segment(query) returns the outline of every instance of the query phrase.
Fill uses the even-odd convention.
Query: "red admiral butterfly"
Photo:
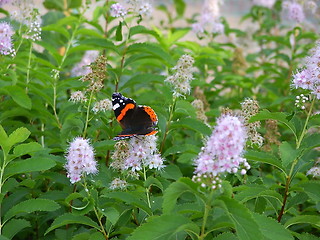
[[[157,116],[153,109],[147,106],[137,106],[135,101],[133,99],[124,97],[121,93],[113,93],[112,98],[112,103],[114,112],[117,120],[120,124],[123,130],[117,136],[112,139],[118,141],[119,140],[132,137],[138,135],[152,135],[158,132],[155,128],[157,124],[158,120]]]

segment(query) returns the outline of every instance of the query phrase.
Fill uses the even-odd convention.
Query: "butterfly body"
[[[114,93],[112,96],[112,103],[114,112],[117,120],[121,126],[123,131],[118,134],[113,140],[118,140],[132,137],[138,135],[152,135],[157,133],[155,126],[157,125],[158,119],[156,114],[152,108],[145,106],[137,105],[133,99],[124,97],[121,93]]]

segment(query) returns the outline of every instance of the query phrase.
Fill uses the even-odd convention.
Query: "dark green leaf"
[[[177,14],[180,16],[183,16],[185,11],[186,5],[184,1],[185,0],[174,0],[174,2]]]
[[[169,185],[169,187],[165,190],[163,198],[163,204],[162,206],[164,214],[167,214],[172,213],[176,205],[178,198],[184,193],[188,192],[192,193],[197,196],[201,196],[198,191],[198,187],[196,183],[192,182],[189,178],[181,178],[180,180]]]
[[[177,234],[184,231],[187,232],[191,231],[195,233],[199,232],[198,226],[186,217],[176,214],[177,215],[171,214],[172,215],[167,215],[155,216],[149,219],[149,221],[136,229],[131,236],[126,239],[131,240],[139,240],[143,239],[154,240],[162,240],[160,239],[172,240],[177,239]]]
[[[9,221],[4,225],[2,234],[10,239],[14,239],[12,238],[23,229],[31,226],[30,222],[27,221],[23,219],[12,219]]]
[[[95,222],[88,217],[87,216],[75,215],[71,213],[65,213],[65,214],[56,218],[51,225],[47,230],[45,233],[45,235],[49,233],[51,231],[62,226],[64,226],[68,224],[80,224],[89,226],[94,228],[98,230],[100,229],[96,222]]]
[[[3,93],[11,96],[14,102],[15,102],[22,107],[30,110],[32,106],[32,103],[30,97],[26,94],[25,90],[17,86],[6,86],[1,88],[0,89],[0,93]]]
[[[275,219],[267,217],[264,215],[260,215],[256,213],[252,213],[255,220],[258,224],[260,228],[265,240],[273,240],[277,239],[286,240],[294,240],[294,239],[288,230],[282,225],[275,220]],[[269,230],[273,229],[272,230],[272,231]]]
[[[32,172],[37,171],[44,171],[49,169],[55,166],[56,164],[54,160],[48,157],[42,157],[38,156],[36,157],[32,157],[25,160],[15,161],[10,163],[5,169],[4,175],[4,179],[5,179],[14,175],[17,174]]]
[[[13,217],[19,214],[24,213],[29,213],[37,211],[54,211],[60,208],[59,204],[52,200],[46,199],[30,199],[25,201],[21,202],[14,206],[6,213],[4,217],[4,221],[7,221]]]
[[[302,215],[298,216],[292,217],[283,225],[287,228],[293,225],[298,224],[308,224],[313,225],[319,228],[320,226],[320,216],[316,215]]]
[[[280,170],[284,172],[285,174],[285,170],[283,166],[282,165],[281,160],[269,154],[263,152],[259,152],[251,150],[250,150],[245,153],[245,157],[249,160],[257,161],[258,162],[267,163],[276,167]]]
[[[236,231],[236,233],[240,240],[262,239],[263,239],[263,236],[258,224],[257,224],[249,210],[243,205],[236,201],[236,200],[224,197],[221,197],[222,200],[226,209],[228,215],[234,224]]]
[[[122,36],[122,22],[120,21],[118,26],[116,30],[116,40],[118,41],[122,41],[123,37]]]
[[[212,130],[205,124],[201,121],[197,119],[191,118],[182,118],[184,119],[180,119],[172,124],[171,123],[171,128],[175,128],[182,129],[184,128],[191,129],[200,133],[204,135],[208,135],[210,134]]]

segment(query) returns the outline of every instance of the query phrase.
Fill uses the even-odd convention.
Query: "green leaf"
[[[161,171],[160,172],[161,176],[167,179],[170,179],[177,180],[183,176],[179,167],[175,165],[171,164],[169,165],[168,165]]]
[[[128,204],[129,205],[134,206],[140,208],[150,215],[152,215],[151,209],[148,207],[147,202],[141,199],[141,195],[139,195],[133,192],[111,192],[106,195],[103,195],[102,197],[114,199],[117,199]]]
[[[66,29],[66,28],[59,26],[61,25],[56,24],[52,24],[50,25],[49,25],[42,27],[42,31],[51,31],[59,33],[63,35],[66,39],[70,39],[70,34]]]
[[[251,150],[249,150],[245,153],[245,157],[246,159],[255,161],[269,164],[274,166],[285,173],[285,168],[282,166],[281,161],[282,160],[278,159],[272,155],[262,152],[255,151]]]
[[[134,43],[127,48],[127,53],[135,53],[139,52],[142,53],[146,53],[150,55],[150,57],[152,56],[158,59],[162,60],[162,62],[168,66],[170,66],[174,65],[174,62],[171,56],[165,51],[157,44],[153,43],[154,44],[148,43]]]
[[[139,240],[143,239],[154,240],[159,240],[163,239],[170,240],[178,239],[177,234],[181,232],[192,232],[198,234],[199,230],[198,226],[189,219],[181,215],[175,214],[171,214],[168,215],[155,216],[149,219],[149,221],[136,229],[132,234],[132,235],[127,238],[129,240]]]
[[[161,191],[165,190],[163,188],[163,186],[160,181],[156,178],[152,176],[149,176],[145,182],[144,181],[144,185],[147,189],[148,188],[153,185],[154,186],[158,187]]]
[[[173,182],[173,183],[169,185],[165,191],[163,197],[163,204],[162,206],[164,214],[167,214],[172,213],[176,205],[178,198],[184,193],[188,192],[192,193],[197,196],[202,197],[198,191],[198,185],[188,178],[180,178],[177,182]]]
[[[180,16],[183,16],[186,8],[186,4],[185,4],[184,0],[174,0],[174,2],[177,14]]]
[[[298,157],[299,151],[295,149],[287,142],[282,142],[282,143],[279,147],[280,154],[283,166],[286,168],[291,163]]]
[[[121,85],[120,89],[126,89],[130,87],[136,86],[138,84],[144,84],[142,85],[149,84],[153,84],[158,83],[162,84],[164,82],[165,76],[152,74],[146,73],[148,74],[139,74],[134,76],[130,79],[122,86]]]
[[[13,217],[19,214],[24,213],[29,213],[37,211],[54,211],[60,208],[59,204],[52,200],[46,199],[30,199],[19,203],[15,205],[6,213],[4,217],[4,221],[7,221]]]
[[[260,215],[256,213],[252,213],[253,216],[255,220],[258,224],[261,231],[263,235],[265,240],[272,240],[276,239],[287,240],[294,240],[294,239],[288,230],[282,225],[272,218],[267,217],[264,215]],[[273,229],[272,230],[272,231],[269,230]]]
[[[7,141],[8,141],[8,146],[9,144],[10,148],[14,145],[18,143],[23,142],[28,138],[31,133],[27,128],[22,127],[15,130],[15,131],[10,134]]]
[[[89,226],[94,228],[98,230],[100,230],[99,226],[92,220],[88,217],[87,216],[75,215],[71,213],[66,213],[56,218],[51,225],[47,230],[45,233],[45,235],[49,233],[51,231],[62,226],[64,226],[68,224],[80,224]]]
[[[16,174],[26,173],[30,172],[39,171],[44,171],[49,169],[55,166],[56,162],[52,159],[48,157],[42,157],[38,156],[36,157],[32,157],[25,160],[16,161],[12,162],[5,168],[4,179],[6,179]]]
[[[111,208],[107,208],[104,212],[103,210],[103,214],[107,217],[107,221],[108,220],[114,225],[116,224],[120,216],[120,214],[117,209],[116,209],[112,207],[109,207]]]
[[[153,36],[157,39],[161,38],[160,37],[155,31],[148,29],[145,27],[141,25],[136,25],[138,26],[131,27],[130,30],[129,34],[130,38],[133,36],[137,34],[148,34]]]
[[[21,156],[27,154],[31,154],[43,150],[42,146],[39,143],[35,142],[29,142],[31,143],[20,144],[15,147],[13,151],[13,153],[17,156]]]
[[[238,238],[233,234],[229,232],[224,232],[226,233],[223,233],[219,235],[218,236],[213,238],[212,240],[238,240]]]
[[[282,123],[290,129],[297,139],[297,136],[296,129],[292,122],[288,121],[287,118],[289,116],[284,113],[280,112],[276,112],[272,113],[265,109],[264,110],[254,116],[250,118],[249,122],[251,122],[265,120],[271,119],[276,120]]]
[[[320,186],[320,182],[318,181],[307,181],[309,182],[302,183],[301,186],[302,187],[304,191],[303,192],[307,194],[309,197],[309,198],[318,203],[319,201],[320,203],[320,190],[319,192]]]
[[[0,88],[0,94],[1,92],[8,95],[12,97],[13,101],[15,102],[22,107],[30,110],[32,106],[32,103],[30,97],[26,94],[25,90],[20,87],[16,86],[7,86]]]
[[[263,236],[258,224],[255,221],[251,213],[245,206],[241,204],[237,201],[233,199],[232,199],[224,197],[221,198],[224,204],[224,206],[230,219],[231,219],[234,224],[236,231],[236,233],[240,240],[262,239],[263,239]]]
[[[179,119],[179,120],[171,124],[171,128],[176,129],[174,128],[182,129],[180,128],[185,128],[193,130],[198,132],[204,135],[208,135],[210,134],[212,130],[205,124],[201,121],[197,119],[191,118],[182,118],[184,119]]]
[[[123,38],[122,33],[122,21],[120,21],[118,26],[116,30],[116,41],[122,41]]]
[[[8,144],[8,136],[3,127],[2,126],[1,124],[0,126],[0,145],[3,150],[5,155],[7,155],[9,152],[11,147]]]
[[[4,225],[2,234],[10,239],[11,239],[18,233],[23,229],[29,227],[31,227],[31,225],[29,221],[22,219],[12,219],[9,221]]]
[[[320,226],[320,216],[316,215],[299,215],[301,216],[292,217],[283,225],[287,228],[293,225],[298,224],[308,224],[313,225],[319,228]]]

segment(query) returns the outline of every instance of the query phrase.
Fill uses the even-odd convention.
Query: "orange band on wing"
[[[144,135],[146,136],[153,135],[157,133],[158,131],[155,130],[147,134]]]
[[[136,108],[135,107],[135,105],[131,103],[128,104],[122,109],[120,114],[118,115],[117,120],[120,122],[123,118],[128,110]]]

